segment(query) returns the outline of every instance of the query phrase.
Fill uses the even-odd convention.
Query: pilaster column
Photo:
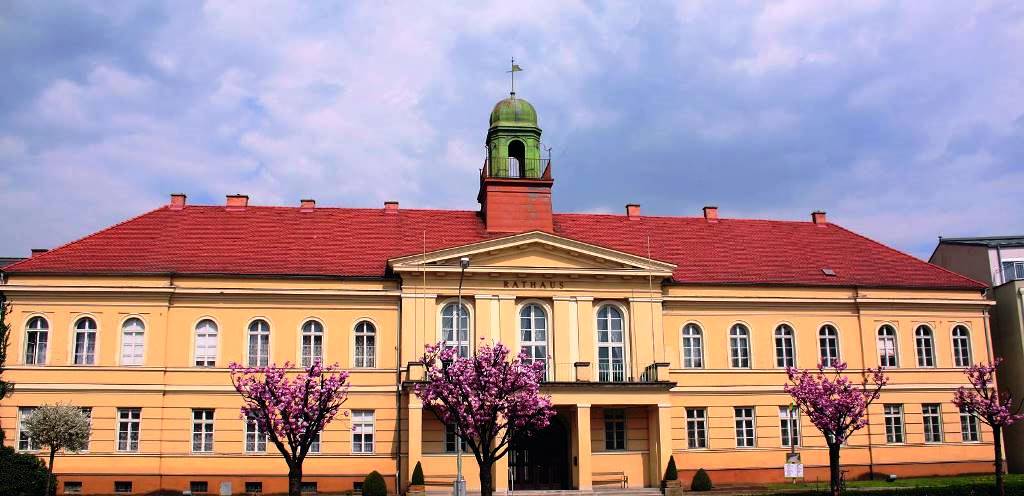
[[[592,477],[591,456],[592,452],[591,437],[591,404],[579,404],[576,410],[577,468],[579,485],[578,489],[581,491],[589,491],[593,490]]]
[[[406,484],[411,480],[411,475],[416,465],[422,459],[422,412],[423,408],[422,401],[414,394],[410,394],[409,399],[407,431],[408,455],[408,467],[405,473],[407,480],[401,482],[402,486]]]
[[[661,403],[657,405],[658,447],[658,453],[657,458],[659,461],[656,477],[651,480],[660,480],[666,468],[673,453],[672,438],[672,405],[667,403]],[[651,460],[655,459],[654,453],[651,453]],[[656,433],[650,433],[652,436]]]

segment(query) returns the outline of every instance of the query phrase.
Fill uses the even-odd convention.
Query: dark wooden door
[[[527,438],[514,442],[509,454],[509,485],[515,490],[551,490],[570,489],[569,462],[569,437],[567,429],[561,418],[556,416],[547,428]]]

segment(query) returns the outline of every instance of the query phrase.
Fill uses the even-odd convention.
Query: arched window
[[[840,360],[838,333],[837,329],[833,326],[829,324],[825,324],[819,330],[819,338],[820,362],[826,367],[831,367]]]
[[[964,325],[956,325],[952,332],[954,359],[954,363],[956,367],[968,367],[972,365],[972,356],[969,330]]]
[[[214,367],[216,364],[218,340],[218,328],[215,322],[210,319],[203,319],[195,326],[195,366],[202,367]]]
[[[896,330],[891,325],[885,324],[880,327],[878,331],[877,342],[879,357],[879,363],[881,367],[898,367],[898,354]]]
[[[522,141],[516,140],[512,140],[508,145],[508,177],[513,178],[525,177],[526,173],[525,151],[525,147]]]
[[[355,367],[360,368],[370,368],[375,367],[375,351],[376,335],[375,326],[369,321],[364,320],[357,323],[355,327]]]
[[[77,365],[91,365],[95,364],[95,354],[97,334],[97,325],[94,319],[87,317],[82,317],[77,320],[75,324],[75,337],[74,346],[73,363]]]
[[[703,368],[703,363],[702,359],[703,355],[702,330],[698,325],[692,323],[684,326],[682,339],[683,363],[683,368]]]
[[[733,368],[750,368],[750,363],[749,330],[744,324],[734,324],[730,330],[730,363]]]
[[[125,320],[122,327],[121,365],[143,365],[144,357],[144,339],[145,325],[141,319],[133,317]]]
[[[36,316],[31,318],[28,322],[26,328],[26,340],[25,363],[31,365],[44,365],[46,361],[49,328],[48,323],[43,317]]]
[[[528,356],[530,362],[541,362],[544,366],[545,374],[541,377],[546,377],[547,361],[548,328],[546,310],[540,305],[533,303],[522,306],[520,312],[520,351]]]
[[[253,367],[264,367],[269,365],[269,351],[270,325],[264,320],[258,319],[251,322],[248,327],[248,366]]]
[[[319,322],[315,320],[308,320],[301,326],[301,362],[303,367],[309,367],[317,361],[323,361],[323,342],[324,336],[323,325]]]
[[[446,348],[457,348],[459,357],[468,357],[470,344],[469,337],[469,313],[467,308],[464,304],[460,306],[458,303],[452,302],[443,307],[441,316],[442,318],[442,335]]]
[[[620,382],[625,380],[624,359],[624,342],[623,319],[621,311],[613,305],[603,305],[599,310],[597,316],[598,356],[598,380],[605,382]]]
[[[774,333],[777,367],[795,367],[795,354],[794,333],[793,328],[786,324],[780,324],[776,329]]]
[[[915,344],[917,359],[917,363],[918,367],[935,367],[934,349],[933,334],[931,328],[926,325],[919,325],[915,331]]]

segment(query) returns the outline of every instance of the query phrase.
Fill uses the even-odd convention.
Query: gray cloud
[[[0,254],[25,254],[30,247],[52,247],[165,203],[167,192],[187,191],[192,202],[219,203],[227,193],[246,192],[259,204],[293,204],[306,195],[336,206],[373,206],[388,198],[419,207],[475,208],[476,170],[482,164],[487,112],[507,90],[504,68],[513,53],[526,69],[517,83],[519,94],[537,105],[547,144],[555,148],[556,206],[560,211],[619,211],[625,202],[640,201],[648,213],[694,215],[706,202],[720,205],[724,216],[806,218],[811,209],[827,209],[833,220],[921,257],[927,255],[939,235],[1024,233],[1024,212],[1018,199],[1024,173],[1024,72],[1016,50],[1024,41],[1024,9],[1014,2],[817,2],[641,4],[537,1],[528,5],[329,3],[63,3],[14,2],[0,7],[0,46],[10,75],[0,98]]]

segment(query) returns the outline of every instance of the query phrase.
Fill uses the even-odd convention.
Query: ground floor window
[[[904,443],[903,405],[893,404],[888,404],[884,406],[884,413],[886,437],[886,442],[892,444]]]
[[[268,436],[267,432],[260,428],[254,417],[250,416],[246,419],[245,446],[245,451],[251,453],[262,453],[266,451]]]
[[[755,419],[753,407],[738,407],[734,409],[735,419],[735,426],[736,446],[739,448],[750,448],[755,447],[756,441],[755,436]]]
[[[468,444],[458,437],[455,426],[447,425],[445,427],[445,453],[456,453],[459,448],[460,445],[463,453],[469,452]]]
[[[210,409],[195,409],[193,412],[192,437],[192,452],[213,452],[214,423],[214,410]]]
[[[134,452],[139,450],[140,429],[141,409],[137,408],[120,408],[117,410],[118,418],[118,451]]]
[[[922,414],[923,418],[925,443],[940,443],[943,441],[941,411],[939,404],[926,404],[922,406]]]
[[[976,416],[970,413],[964,412],[960,412],[960,418],[962,437],[962,442],[978,442],[981,440],[978,420]]]
[[[781,444],[783,447],[800,446],[800,418],[798,409],[787,406],[779,407],[780,427]]]
[[[686,420],[688,448],[693,449],[708,448],[707,435],[707,425],[706,410],[703,408],[686,408]]]
[[[605,442],[605,450],[625,450],[626,442],[626,418],[624,409],[609,408],[604,410]]]
[[[18,451],[34,451],[39,449],[34,442],[29,435],[25,423],[29,416],[35,411],[35,407],[22,407],[18,409]]]
[[[374,412],[353,410],[352,413],[352,449],[354,453],[373,453],[374,449]]]

